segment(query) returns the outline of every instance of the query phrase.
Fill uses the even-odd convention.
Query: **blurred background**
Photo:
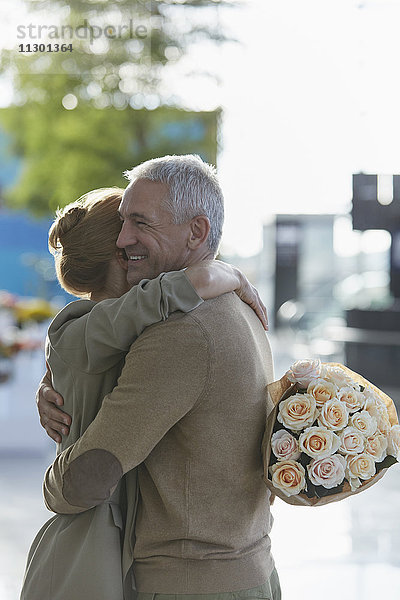
[[[44,471],[56,450],[38,423],[34,395],[44,369],[43,340],[51,317],[71,298],[58,287],[46,237],[55,210],[95,187],[125,186],[123,171],[146,159],[166,154],[196,153],[217,166],[226,197],[226,222],[220,258],[239,266],[259,289],[268,308],[276,377],[280,377],[295,359],[312,357],[345,363],[390,394],[400,410],[400,138],[398,25],[400,21],[400,0],[252,0],[84,1],[2,0],[0,7],[0,494],[0,600],[18,599],[28,547],[40,526],[51,516],[42,505],[41,486]],[[357,497],[319,509],[296,508],[275,501],[272,542],[285,600],[316,599],[368,600],[380,595],[388,600],[400,599],[400,472],[397,464],[376,487]]]

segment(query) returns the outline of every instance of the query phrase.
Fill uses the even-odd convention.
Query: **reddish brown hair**
[[[116,254],[116,241],[121,228],[121,222],[117,211],[122,197],[123,190],[119,188],[102,188],[90,192],[64,208],[57,211],[56,218],[49,231],[49,250],[54,255],[57,277],[62,287],[71,294],[81,297],[102,291],[105,285],[109,263]]]

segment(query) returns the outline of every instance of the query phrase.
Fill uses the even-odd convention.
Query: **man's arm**
[[[204,277],[198,266],[193,266],[188,274],[182,271],[165,273],[152,280],[143,280],[120,298],[105,300],[95,304],[89,312],[85,303],[74,303],[72,310],[76,310],[76,318],[65,321],[67,314],[63,311],[55,318],[50,326],[46,343],[46,356],[53,350],[68,364],[81,371],[95,372],[107,370],[126,353],[133,342],[148,326],[165,319],[175,311],[189,312],[204,301],[197,290],[207,293],[219,292],[215,284],[201,287]],[[36,396],[36,400],[40,421],[49,436],[57,443],[61,443],[61,435],[68,435],[72,417],[62,411],[63,397],[52,389],[51,375],[49,368],[40,383]],[[227,276],[221,285],[228,287],[233,278]]]
[[[206,389],[210,364],[208,340],[194,318],[178,316],[164,323],[148,329],[133,345],[126,358],[126,362],[117,386],[104,400],[98,415],[80,439],[57,457],[46,473],[44,484],[44,496],[47,507],[56,513],[79,513],[103,502],[109,498],[122,475],[141,463],[169,430],[195,406]]]
[[[265,329],[268,329],[267,313],[256,289],[238,269],[220,261],[211,260],[198,263],[187,268],[185,272],[171,272],[148,283],[145,288],[141,288],[134,292],[138,297],[137,302],[145,308],[151,297],[150,292],[153,288],[161,302],[162,318],[177,310],[186,311],[191,310],[201,302],[201,298],[208,299],[230,291],[235,291],[241,299],[252,307],[261,321]],[[128,335],[133,335],[129,324],[134,315],[131,289],[121,307],[118,299],[99,303],[87,318],[86,333],[85,338],[88,344],[87,357],[79,358],[77,368],[82,369],[82,365],[91,362],[94,368],[96,365],[94,357],[100,358],[98,338],[103,330],[102,337],[107,343],[102,350],[112,356],[115,351],[112,344],[116,344],[118,349]],[[37,396],[37,404],[41,423],[54,441],[61,443],[61,434],[68,435],[71,418],[59,408],[63,405],[63,398],[51,389],[51,377],[49,376],[41,381]],[[67,355],[66,362],[76,359],[76,353],[72,352],[67,336],[73,332],[72,340],[76,346],[76,337],[74,329],[81,327],[79,319],[62,332],[55,327],[52,341],[59,353],[63,345]],[[110,307],[119,308],[117,323],[123,324],[123,331],[118,331],[113,324],[115,310],[110,311]],[[120,317],[124,306],[129,311],[125,322]],[[133,329],[146,326],[146,320],[142,318]],[[99,317],[102,310],[111,313],[104,319]],[[149,314],[149,309],[140,311],[144,317]],[[104,325],[110,329],[104,337]],[[90,346],[92,336],[95,343]],[[91,348],[95,352],[88,352]],[[153,311],[157,309],[157,303]],[[191,285],[185,279],[190,281]]]

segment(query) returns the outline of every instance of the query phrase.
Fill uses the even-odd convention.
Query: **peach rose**
[[[378,432],[377,431],[374,435],[367,438],[365,446],[365,452],[371,455],[376,462],[380,462],[386,457],[387,453],[388,444],[388,440],[385,435]]]
[[[391,427],[388,437],[388,446],[387,453],[394,457],[398,460],[400,460],[400,425],[396,424]]]
[[[327,400],[322,407],[318,420],[318,426],[325,427],[334,431],[342,430],[348,424],[349,414],[347,408],[344,402],[342,402],[336,398]]]
[[[347,456],[346,478],[349,482],[352,491],[353,491],[362,485],[360,479],[367,480],[371,478],[376,472],[375,462],[372,456],[366,453],[362,453],[355,456]]]
[[[311,395],[315,398],[316,402],[318,408],[321,408],[326,401],[331,399],[335,397],[338,390],[337,386],[333,383],[325,380],[325,379],[318,378],[318,379],[312,381],[307,388],[307,394]]]
[[[357,429],[353,427],[346,427],[340,435],[340,441],[341,443],[338,451],[345,455],[353,455],[358,454],[363,452],[365,447],[365,436]]]
[[[300,450],[312,458],[319,459],[333,455],[338,449],[340,445],[340,439],[332,430],[328,430],[323,427],[309,427],[299,436],[299,446]]]
[[[320,376],[321,368],[321,363],[319,359],[311,360],[313,359],[306,359],[302,360],[299,360],[292,364],[286,374],[289,380],[293,383],[298,383],[299,387],[306,389],[310,382]]]
[[[377,430],[386,437],[390,434],[391,424],[388,416],[382,415],[378,418],[377,423]]]
[[[372,388],[368,387],[363,392],[365,399],[365,403],[363,408],[373,417],[378,421],[382,418],[388,418],[388,414],[386,405],[384,401],[380,397]]]
[[[349,424],[359,430],[365,437],[369,437],[373,435],[377,429],[377,422],[376,418],[371,416],[368,411],[365,410],[352,414],[349,420]]]
[[[308,394],[296,394],[284,400],[279,405],[279,413],[276,419],[287,428],[293,431],[300,431],[305,427],[312,424],[316,420],[318,413],[316,406],[316,402],[314,398]]]
[[[293,460],[284,460],[286,461],[281,461],[269,468],[272,475],[272,485],[283,492],[287,497],[299,494],[301,490],[305,489],[306,485],[305,474],[305,469],[301,464]]]
[[[276,432],[272,435],[271,442],[271,448],[273,453],[278,460],[297,460],[300,456],[298,442],[296,438],[286,430],[283,429]]]
[[[341,401],[345,403],[348,410],[351,413],[355,412],[363,408],[365,403],[365,398],[361,392],[357,390],[350,386],[346,386],[339,389],[337,393],[337,398]]]
[[[332,366],[326,364],[322,366],[321,374],[321,378],[333,383],[339,388],[347,386],[358,387],[357,385],[347,373],[342,369],[340,367]]]
[[[346,459],[342,456],[335,454],[335,455],[320,459],[315,459],[311,461],[309,465],[307,465],[308,474],[311,481],[314,485],[321,486],[327,489],[331,489],[342,483],[345,477]]]

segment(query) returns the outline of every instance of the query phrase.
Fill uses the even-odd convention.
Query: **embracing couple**
[[[46,353],[48,369],[37,394],[42,426],[58,444],[58,455],[45,474],[44,495],[47,507],[56,514],[37,534],[29,553],[21,600],[167,600],[166,595],[187,599],[280,599],[280,587],[270,549],[270,494],[263,481],[261,445],[266,415],[266,388],[273,380],[272,356],[265,332],[267,326],[265,309],[255,289],[237,269],[215,260],[221,237],[224,213],[222,192],[214,169],[195,155],[163,157],[145,162],[126,173],[130,183],[124,191],[115,188],[96,190],[60,211],[50,231],[49,240],[61,286],[81,299],[66,306],[54,319],[47,334]]]

